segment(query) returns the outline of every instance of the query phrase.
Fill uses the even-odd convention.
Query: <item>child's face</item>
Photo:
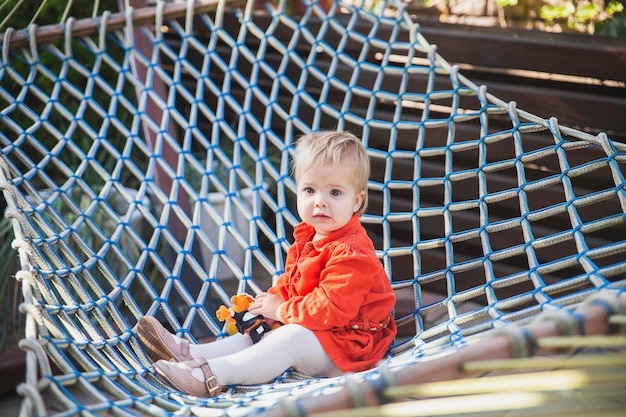
[[[297,198],[298,212],[302,220],[315,228],[316,232],[315,240],[323,237],[347,224],[354,213],[358,211],[365,196],[365,192],[356,188],[353,169],[349,166],[314,166],[298,173]]]

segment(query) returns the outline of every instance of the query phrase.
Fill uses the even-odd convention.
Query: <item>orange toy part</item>
[[[232,308],[234,312],[239,313],[247,310],[250,305],[254,302],[254,298],[248,294],[242,293],[243,294],[238,294],[231,297],[231,301],[233,305]]]
[[[235,321],[233,317],[231,316],[231,312],[229,308],[222,304],[216,312],[216,317],[217,317],[219,321],[230,323]]]
[[[246,293],[243,293],[232,296],[231,299],[232,307],[228,307],[222,304],[216,312],[216,316],[219,321],[225,322],[227,334],[231,335],[238,332],[236,314],[245,312],[254,301],[253,297]]]
[[[240,313],[246,311],[253,302],[254,298],[248,294],[242,293],[243,294],[238,294],[231,297],[232,307],[228,307],[222,304],[216,312],[216,316],[220,321],[230,323],[234,322],[235,320],[232,313]]]

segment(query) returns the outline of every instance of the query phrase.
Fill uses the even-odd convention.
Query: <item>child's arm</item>
[[[355,319],[363,305],[370,302],[388,304],[388,298],[393,297],[393,291],[383,291],[383,281],[389,283],[379,259],[352,252],[344,256],[337,256],[327,263],[325,269],[321,272],[318,285],[305,294],[292,297],[281,304],[277,313],[283,323],[297,323],[313,330],[324,330],[348,326],[350,321]],[[369,317],[369,319],[378,320],[382,317]]]

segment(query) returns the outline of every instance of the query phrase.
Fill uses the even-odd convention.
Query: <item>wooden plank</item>
[[[487,91],[506,102],[515,101],[518,109],[522,109],[535,115],[547,118],[556,117],[561,125],[570,127],[596,135],[601,132],[607,133],[612,139],[622,142],[626,142],[626,125],[623,120],[626,110],[626,89],[621,89],[610,94],[603,94],[596,92],[578,92],[573,88],[568,88],[568,83],[554,83],[531,84],[519,79],[508,82],[495,81],[487,79],[484,74],[474,74],[469,73],[468,78],[479,85],[483,84],[487,86]],[[620,98],[619,93],[623,94]]]
[[[487,67],[495,67],[505,69],[519,69],[594,78],[604,80],[626,81],[626,39],[600,37],[578,34],[551,33],[518,29],[503,29],[451,24],[439,24],[428,20],[421,27],[421,32],[430,43],[436,44],[438,53],[451,63],[464,63]]]
[[[626,89],[623,82],[626,78],[626,39],[604,39],[600,43],[595,38],[581,35],[549,34],[526,31],[428,23],[432,26],[421,25],[421,30],[429,42],[437,44],[438,50],[448,62],[463,65],[460,72],[477,85],[486,85],[489,92],[506,102],[516,101],[519,108],[545,118],[556,117],[561,124],[595,134],[604,130],[616,141],[626,141],[626,128],[621,120],[621,115],[626,114]],[[382,91],[398,91],[399,75],[386,74],[380,87]],[[426,92],[426,78],[411,74],[411,82],[407,84],[411,92]],[[284,56],[268,47],[263,62],[276,69]],[[334,74],[339,80],[350,80],[354,67],[339,64]],[[358,85],[371,86],[380,73],[361,71]],[[345,44],[342,52],[356,58],[362,51],[359,42]],[[290,39],[293,34],[291,29],[279,24],[272,33],[280,39]],[[331,45],[338,44],[343,33],[328,30],[323,40]],[[238,24],[234,16],[227,14],[225,28],[236,37]],[[310,45],[301,39],[295,50],[305,58],[311,49]],[[315,64],[322,72],[330,69],[330,60],[325,61],[323,55],[319,55]],[[270,22],[268,15],[256,14],[253,19],[263,28]],[[321,27],[321,21],[309,18],[306,27],[315,33]],[[259,48],[259,40],[248,36],[246,44],[253,52]],[[382,40],[392,36],[388,28],[383,27],[375,34]],[[355,29],[365,33],[369,27],[368,23],[357,24]],[[306,90],[315,98],[315,82],[311,81]],[[378,63],[373,50],[367,58],[373,63]],[[537,71],[540,75],[510,71],[520,70]],[[403,39],[409,35],[401,33],[398,38]],[[297,81],[299,74],[293,74],[292,79]],[[602,83],[601,80],[612,80],[614,83]],[[339,22],[349,16],[339,16]],[[447,88],[439,83],[436,88]],[[436,78],[445,81],[444,75]]]
[[[26,361],[26,352],[16,347],[15,349],[3,351],[0,355],[0,373],[3,377],[0,382],[0,395],[3,395],[14,392],[17,386],[25,381]]]

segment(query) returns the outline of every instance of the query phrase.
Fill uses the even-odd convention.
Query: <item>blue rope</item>
[[[24,298],[38,326],[29,327],[27,337],[40,341],[47,354],[41,360],[42,370],[53,361],[62,373],[36,372],[42,390],[57,398],[67,416],[100,412],[152,415],[193,413],[195,406],[254,414],[277,404],[281,398],[293,396],[292,412],[298,415],[298,387],[315,396],[345,383],[345,377],[318,379],[289,370],[266,386],[231,387],[229,394],[213,399],[196,399],[173,394],[151,370],[151,362],[137,342],[134,327],[141,315],[155,315],[178,335],[191,341],[227,335],[214,310],[237,292],[264,292],[284,270],[285,258],[298,217],[289,162],[298,136],[317,129],[346,129],[362,137],[372,161],[369,211],[361,216],[400,300],[394,313],[401,330],[384,367],[351,378],[371,382],[381,402],[389,371],[466,345],[469,339],[510,323],[523,323],[543,311],[563,311],[594,292],[623,285],[625,240],[607,238],[610,230],[622,230],[626,222],[625,147],[602,134],[594,137],[520,111],[514,103],[504,103],[464,77],[427,43],[404,10],[387,1],[380,5],[399,11],[396,16],[370,11],[367,4],[334,3],[328,11],[311,1],[299,21],[276,9],[263,18],[240,11],[198,15],[192,32],[178,21],[166,21],[163,31],[143,26],[138,31],[150,41],[147,50],[115,30],[66,39],[74,50],[60,50],[53,44],[37,46],[37,57],[18,49],[5,50],[0,61],[0,167],[7,178],[1,189],[20,215],[15,227],[18,244],[28,248],[33,277]],[[76,390],[86,392],[92,400],[89,405],[79,402]]]

